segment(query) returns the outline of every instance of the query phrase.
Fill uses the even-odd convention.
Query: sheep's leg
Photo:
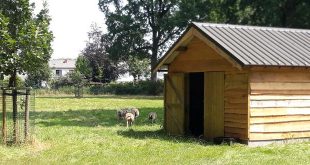
[[[127,127],[128,129],[129,122],[127,119]]]

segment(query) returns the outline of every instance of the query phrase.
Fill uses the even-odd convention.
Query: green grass
[[[222,164],[288,164],[310,164],[310,143],[299,143],[283,145],[272,145],[265,147],[261,147],[251,148],[240,144],[236,144],[232,146],[222,145],[214,145],[191,138],[187,137],[182,137],[168,136],[162,131],[161,127],[163,112],[163,103],[161,98],[146,97],[106,96],[101,97],[93,97],[78,99],[66,97],[58,98],[53,97],[49,98],[36,98],[36,105],[37,114],[36,125],[36,141],[34,145],[15,147],[10,147],[0,146],[0,164]],[[127,129],[124,122],[116,120],[115,114],[115,110],[124,107],[136,107],[140,109],[141,116],[137,120],[131,130]],[[159,115],[159,119],[156,124],[151,124],[146,120],[147,113],[155,110]]]

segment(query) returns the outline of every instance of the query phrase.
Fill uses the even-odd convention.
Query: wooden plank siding
[[[275,140],[295,138],[301,138],[310,137],[310,75],[309,71],[291,72],[293,71],[277,72],[252,71],[249,78],[250,94],[250,140],[254,141],[257,140]]]
[[[218,53],[213,49],[200,40],[196,37],[194,37],[187,47],[187,51],[180,53],[169,66],[169,72],[181,72],[185,73],[192,72],[198,72],[219,71],[230,71],[239,70],[235,67],[232,67],[232,64],[222,57],[218,55]]]
[[[225,102],[224,119],[224,124],[225,136],[229,136],[239,138],[243,140],[248,140],[248,126],[249,128],[248,115],[248,74],[246,73],[230,72],[226,72],[225,75],[225,87],[224,98]]]
[[[224,72],[205,72],[204,77],[204,84],[205,82],[204,91],[204,134],[207,139],[212,139],[216,137],[224,136]]]
[[[183,135],[185,132],[185,111],[184,96],[185,92],[184,87],[184,74],[180,73],[173,73],[175,74],[170,74],[166,76],[165,77],[165,97],[164,95],[165,101],[165,119],[164,123],[165,123],[166,130],[169,134],[176,135]]]

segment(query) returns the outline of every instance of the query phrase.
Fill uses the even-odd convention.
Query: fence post
[[[25,117],[24,121],[25,119],[24,128],[25,126],[24,133],[24,139],[26,143],[29,139],[28,140],[29,132],[29,102],[30,90],[28,89],[26,89],[25,104],[25,116],[23,117]]]
[[[18,143],[18,133],[19,135],[18,130],[19,130],[18,127],[18,117],[17,102],[17,89],[13,88],[15,89],[12,89],[12,93],[13,109],[13,116],[12,114],[13,121],[13,143],[16,144]]]
[[[6,144],[7,133],[6,122],[6,91],[7,90],[3,89],[2,98],[2,107],[3,105],[2,109],[3,107],[2,112],[2,120],[3,118],[2,123],[2,136],[3,140],[2,138],[4,144]]]

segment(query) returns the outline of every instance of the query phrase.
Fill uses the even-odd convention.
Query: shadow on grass
[[[102,109],[86,110],[78,109],[80,110],[57,111],[46,111],[36,112],[34,116],[36,120],[36,124],[40,124],[44,126],[69,126],[86,127],[105,126],[110,127],[108,126],[125,125],[125,121],[116,119],[116,110],[108,109]],[[145,125],[149,123],[147,116],[149,112],[158,112],[158,123],[162,123],[162,115],[163,113],[162,108],[140,108],[140,116],[136,120],[134,124],[138,126]]]
[[[42,96],[38,95],[40,96],[36,96],[36,98],[41,98],[62,99],[82,99],[80,100],[87,98],[97,98],[114,99],[133,99],[142,100],[140,99],[147,100],[163,100],[163,96],[150,96],[132,95],[89,95],[85,96],[82,98],[77,98],[73,96],[62,96],[54,95],[46,96]]]
[[[131,129],[130,130],[122,131],[118,131],[117,134],[128,138],[139,139],[156,139],[174,142],[177,143],[181,142],[184,143],[197,143],[201,145],[216,145],[212,143],[205,140],[206,139],[201,139],[196,137],[190,136],[175,136],[167,134],[163,129],[161,129],[154,131],[135,131]]]

